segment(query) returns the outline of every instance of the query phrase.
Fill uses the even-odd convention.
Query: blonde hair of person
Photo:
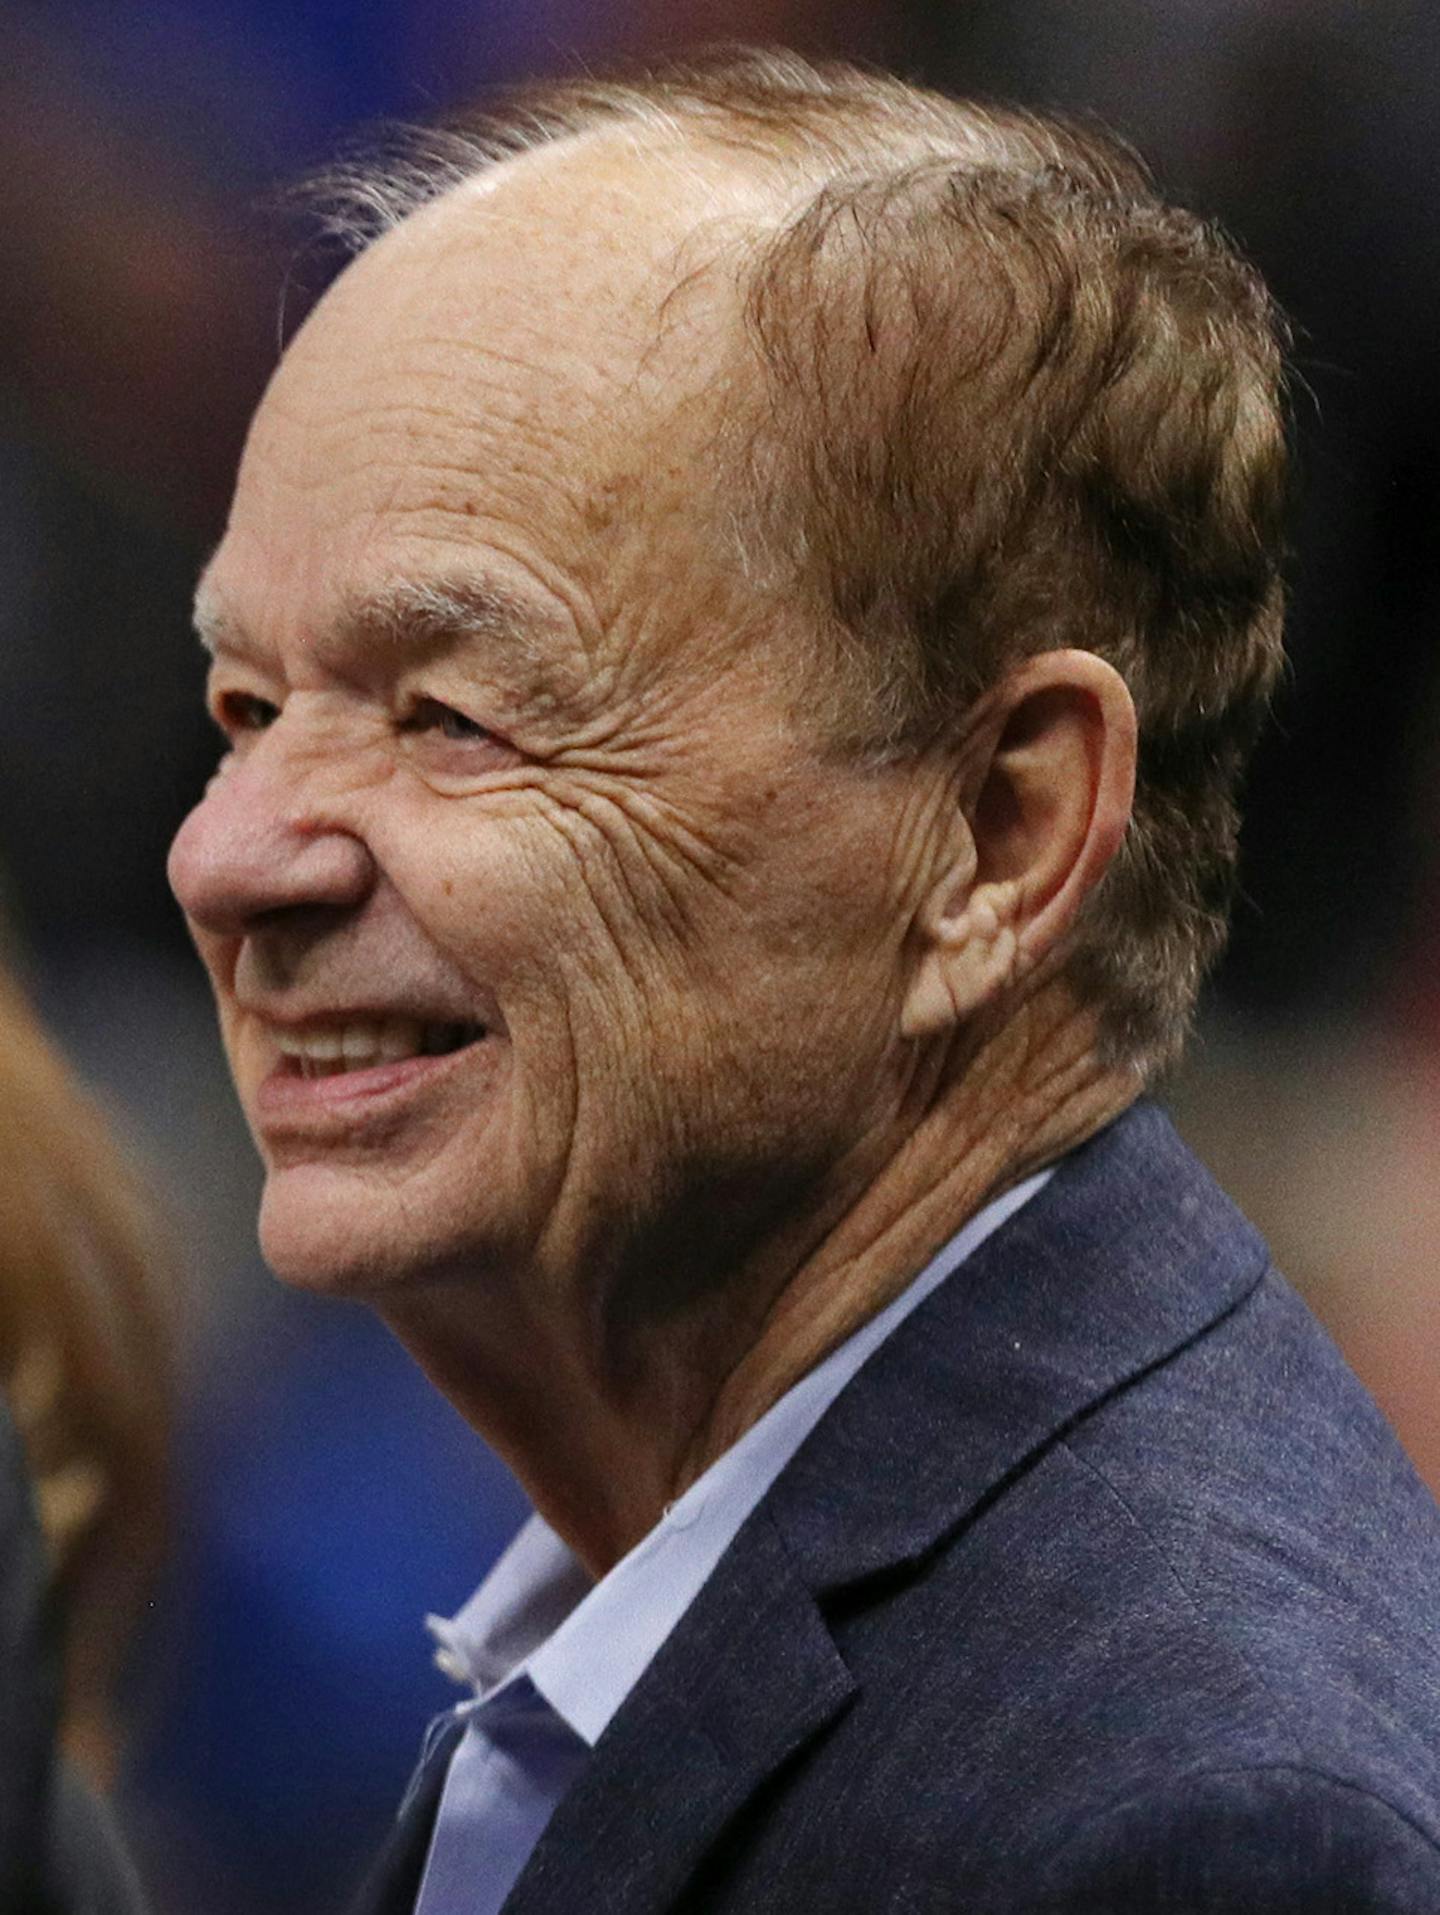
[[[128,1638],[154,1573],[163,1537],[171,1359],[162,1294],[169,1263],[154,1206],[102,1114],[49,1041],[16,982],[0,967],[0,1383],[25,1446],[63,1633],[64,1739],[70,1752],[103,1782],[113,1762],[110,1696]]]

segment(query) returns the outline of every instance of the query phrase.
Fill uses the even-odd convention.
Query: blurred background
[[[734,36],[874,59],[949,88],[1095,112],[1138,143],[1174,195],[1220,218],[1259,262],[1298,325],[1304,486],[1294,529],[1292,669],[1250,785],[1242,908],[1190,1060],[1167,1092],[1182,1125],[1248,1209],[1397,1424],[1419,1467],[1440,1488],[1440,770],[1436,668],[1440,567],[1440,8],[1416,0],[524,0],[6,0],[0,45],[0,905],[15,961],[69,1054],[158,1177],[179,1229],[181,1381],[171,1558],[127,1685],[120,1791],[161,1914],[289,1915],[335,1907],[397,1802],[426,1717],[447,1700],[420,1619],[458,1606],[524,1513],[516,1488],[364,1314],[282,1294],[254,1253],[255,1164],[227,1090],[205,991],[162,878],[166,842],[215,761],[187,613],[194,576],[219,533],[242,432],[276,354],[282,286],[291,327],[323,283],[324,268],[266,199],[376,117],[425,118],[497,82]]]

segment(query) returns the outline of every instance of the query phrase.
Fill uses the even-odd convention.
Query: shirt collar
[[[597,1584],[541,1516],[531,1516],[466,1605],[450,1620],[428,1617],[441,1669],[486,1699],[523,1674],[584,1742],[593,1745],[687,1609],[741,1526],[847,1382],[907,1315],[1048,1181],[1052,1166],[1016,1185],[976,1213],[909,1285],[788,1391],[665,1512],[660,1522]]]

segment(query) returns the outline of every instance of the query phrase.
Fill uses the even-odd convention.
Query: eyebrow
[[[375,591],[346,598],[332,627],[317,642],[317,648],[395,650],[418,660],[458,642],[482,642],[532,669],[553,661],[557,619],[531,601],[486,577],[452,577],[429,581],[400,580]],[[263,649],[208,591],[203,578],[196,596],[193,618],[199,642],[212,657],[223,652],[262,659]]]
[[[487,578],[461,577],[422,582],[402,580],[373,593],[347,600],[338,623],[337,636],[370,646],[381,645],[421,655],[457,641],[484,641],[535,665],[553,648],[543,644],[545,634],[555,635],[555,621],[534,604]]]
[[[192,621],[196,635],[202,647],[212,658],[222,650],[242,651],[248,649],[243,631],[231,620],[222,607],[206,594],[203,584],[194,601]]]

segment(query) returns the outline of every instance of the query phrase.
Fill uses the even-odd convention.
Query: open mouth
[[[487,1034],[483,1024],[424,1022],[405,1018],[355,1020],[305,1031],[287,1030],[276,1034],[286,1073],[311,1079],[361,1071],[418,1057],[443,1057],[481,1040]]]

